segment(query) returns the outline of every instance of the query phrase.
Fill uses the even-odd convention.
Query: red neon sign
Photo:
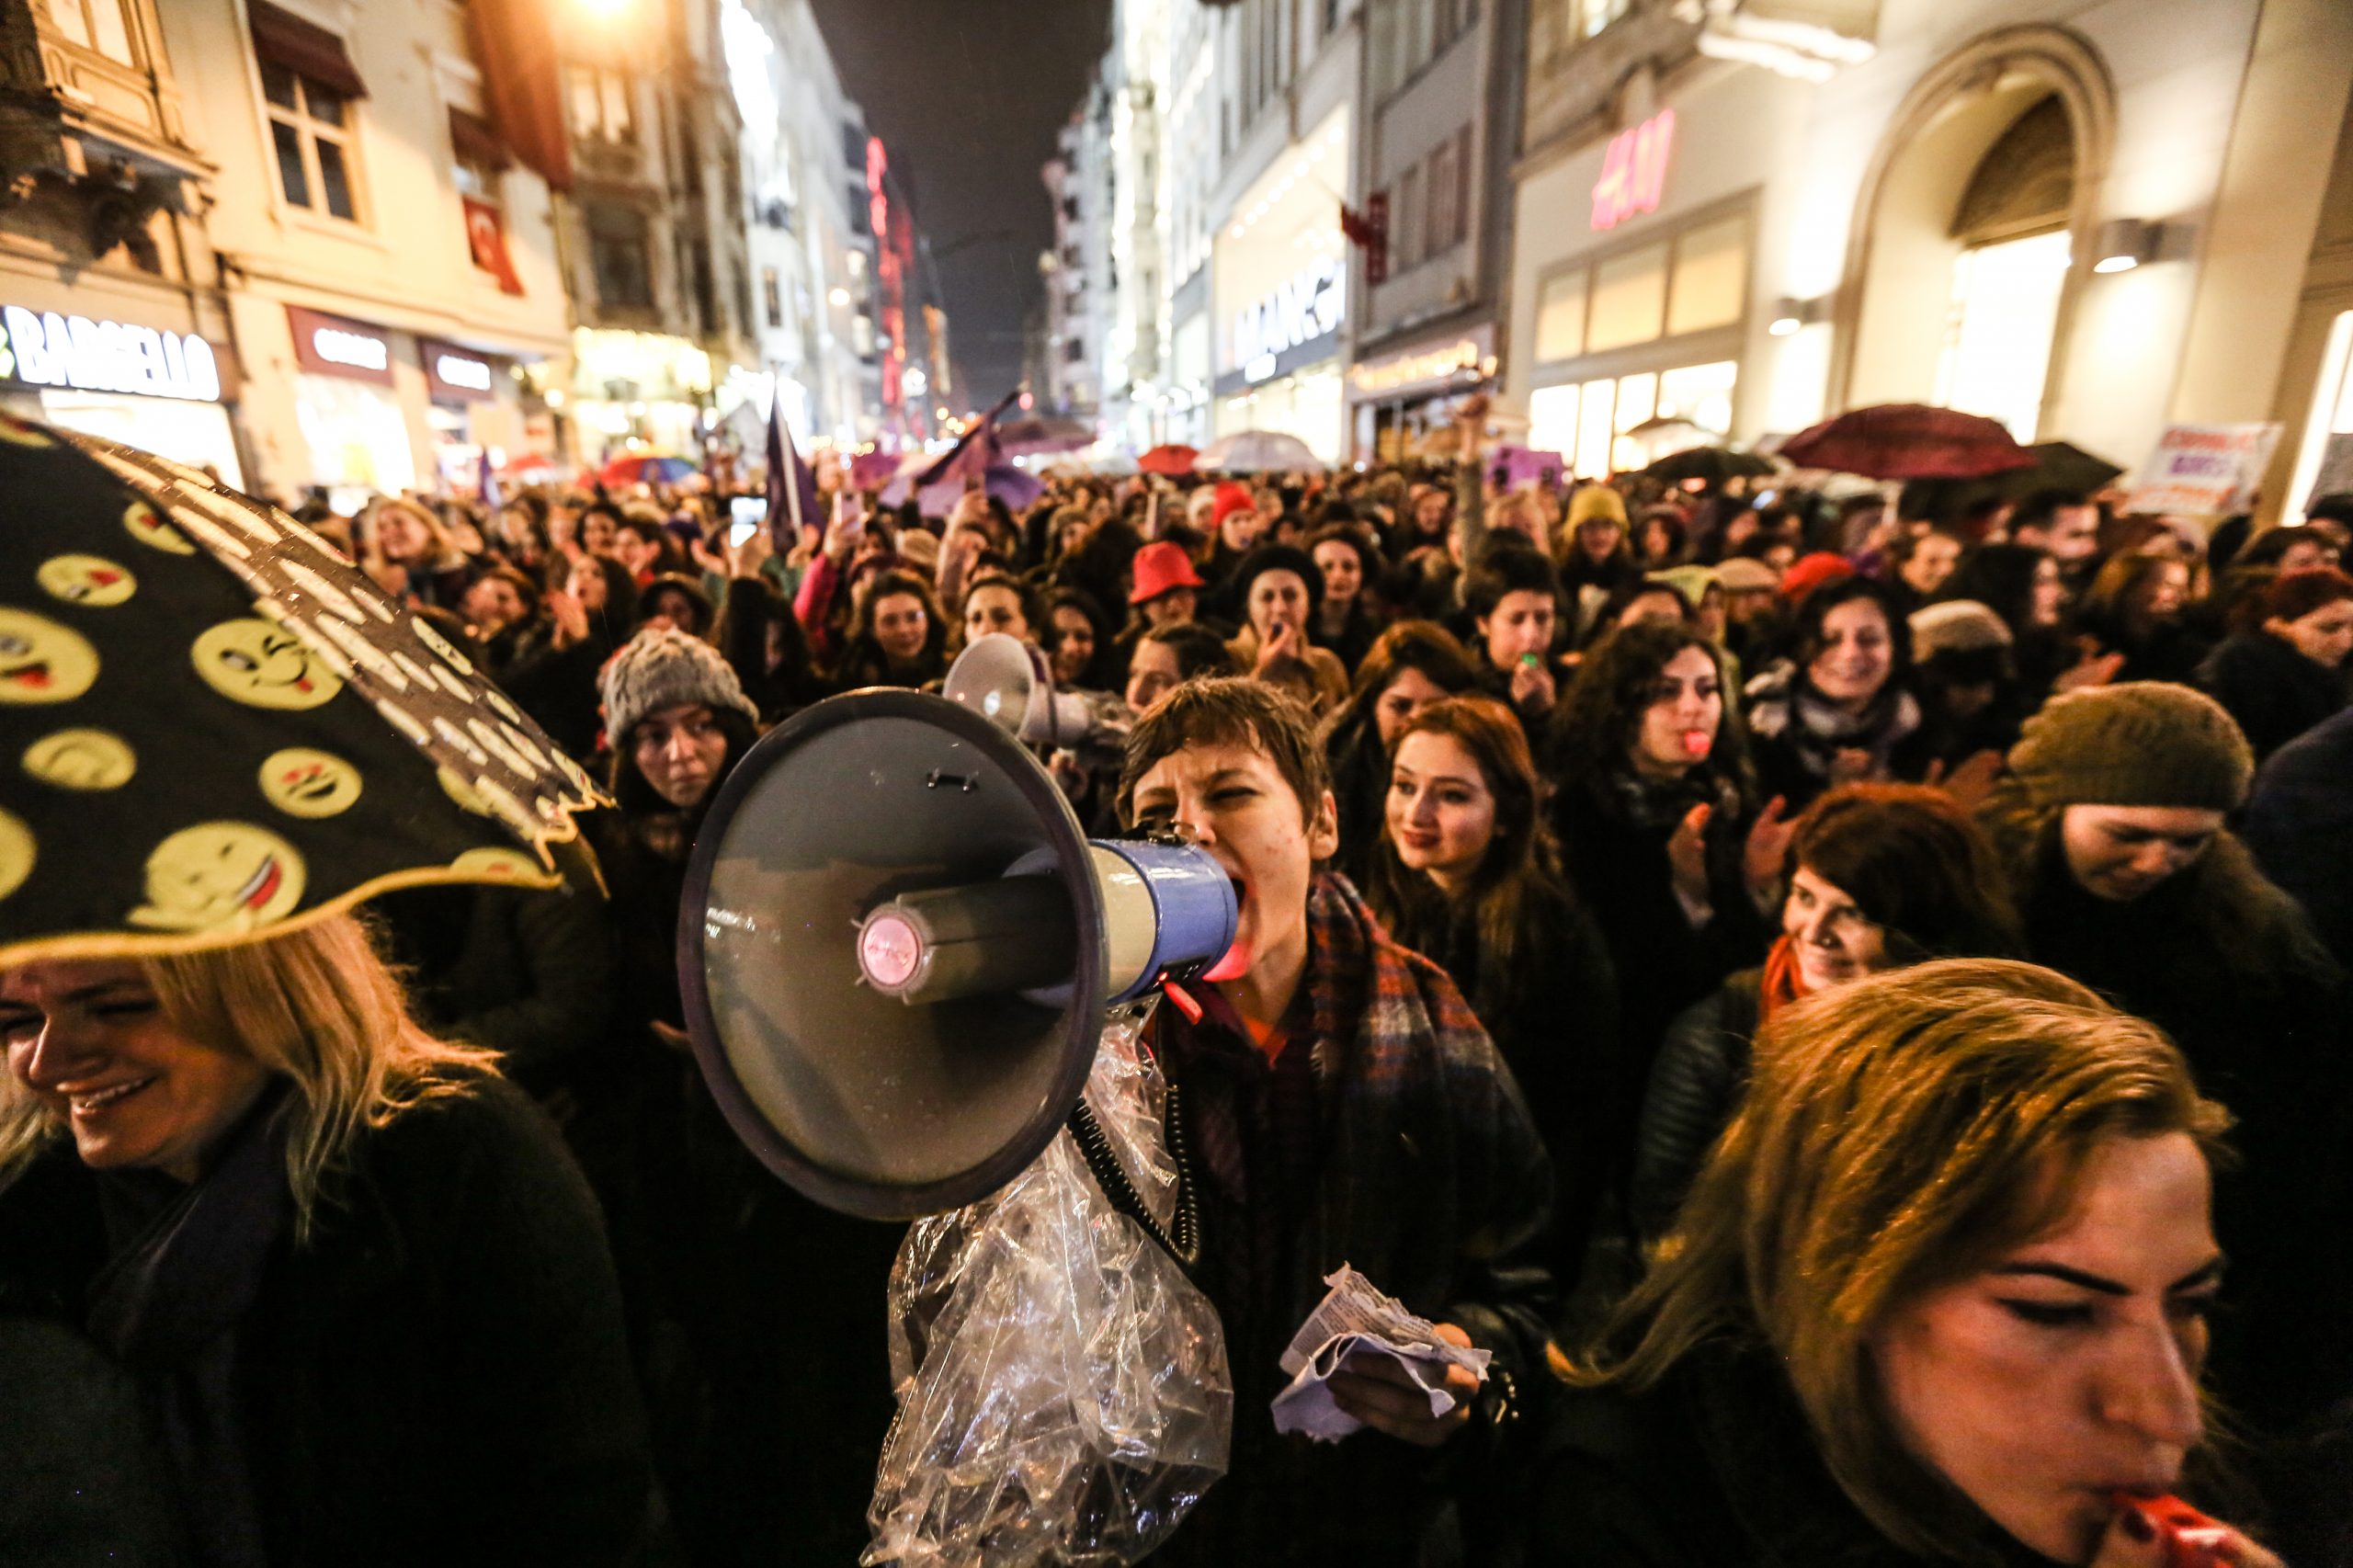
[[[1592,189],[1591,229],[1596,232],[1605,231],[1635,215],[1655,211],[1661,203],[1675,126],[1675,112],[1670,108],[1612,139],[1606,152],[1602,174]]]

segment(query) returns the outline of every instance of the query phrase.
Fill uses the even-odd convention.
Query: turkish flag
[[[474,265],[495,277],[503,292],[518,296],[525,291],[509,258],[503,224],[503,213],[499,208],[467,196],[462,199],[470,252]]]

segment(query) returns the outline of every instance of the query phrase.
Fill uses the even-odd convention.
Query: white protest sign
[[[2219,517],[2250,510],[2264,469],[2281,430],[2277,422],[2211,425],[2180,425],[2168,427],[2150,456],[2133,474],[2122,512],[2129,513]]]

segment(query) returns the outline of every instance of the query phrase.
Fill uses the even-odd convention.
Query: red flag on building
[[[495,277],[503,292],[519,296],[525,290],[512,265],[504,233],[503,213],[499,208],[470,197],[461,197],[466,222],[469,247],[474,265]]]

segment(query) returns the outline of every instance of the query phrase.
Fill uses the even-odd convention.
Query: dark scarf
[[[272,1085],[230,1133],[211,1171],[186,1188],[153,1172],[128,1172],[100,1176],[101,1204],[115,1253],[91,1284],[88,1330],[98,1342],[139,1376],[159,1438],[175,1473],[199,1561],[209,1568],[263,1568],[267,1560],[261,1514],[255,1494],[234,1394],[239,1328],[258,1298],[269,1261],[294,1211],[284,1160],[293,1096],[283,1080]]]
[[[1753,735],[1782,743],[1813,778],[1829,779],[1834,756],[1841,750],[1860,750],[1870,754],[1872,776],[1886,775],[1894,748],[1918,729],[1923,720],[1917,700],[1896,678],[1889,678],[1860,714],[1851,714],[1821,694],[1801,670],[1786,669],[1761,676],[1755,687],[1749,725]]]

